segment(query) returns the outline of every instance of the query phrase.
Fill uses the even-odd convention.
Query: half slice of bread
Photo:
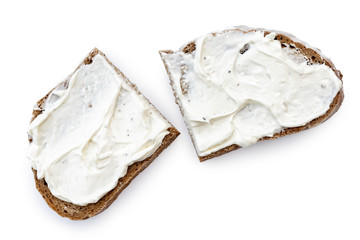
[[[341,72],[335,68],[334,64],[317,49],[287,33],[277,31],[239,26],[219,32],[212,33],[186,44],[177,51],[167,50],[158,51],[166,68],[175,97],[175,101],[178,105],[187,127],[200,161],[204,161],[221,155],[236,149],[244,147],[259,141],[273,139],[298,132],[315,126],[325,121],[337,111],[342,103],[344,96]],[[214,129],[211,125],[231,115],[232,111],[211,120],[201,116],[204,108],[208,110],[205,114],[214,110],[211,105],[217,105],[218,109],[226,111],[227,105],[220,102],[222,92],[213,91],[207,99],[201,96],[208,94],[206,87],[211,86],[215,89],[222,89],[224,84],[228,84],[226,74],[233,74],[232,70],[236,71],[237,63],[242,70],[234,79],[239,82],[226,89],[228,98],[234,98],[234,94],[230,97],[229,91],[235,91],[235,87],[250,86],[271,86],[270,81],[266,82],[271,74],[268,69],[262,70],[263,65],[259,65],[253,68],[241,64],[241,58],[257,46],[253,47],[254,42],[250,39],[252,34],[257,34],[267,42],[276,48],[274,63],[278,64],[285,55],[291,63],[297,63],[302,66],[321,67],[324,71],[328,70],[338,82],[336,91],[326,96],[331,98],[327,109],[304,123],[292,126],[281,126],[272,132],[266,132],[262,135],[258,135],[255,139],[251,139],[250,144],[240,144],[228,137],[219,145],[217,137],[225,133],[227,125],[222,125],[223,129]],[[258,97],[253,98],[249,92],[250,97],[247,95],[243,105],[236,109],[235,113],[245,109],[248,103],[257,103]],[[297,88],[289,88],[287,92],[276,92],[270,96],[283,95],[295,90],[300,94],[304,85]],[[206,140],[212,147],[202,152],[199,146]],[[218,79],[216,73],[224,71],[224,79]],[[255,129],[264,123],[259,121],[258,126],[254,123],[249,125]],[[261,56],[268,58],[272,57],[268,51]],[[292,78],[284,74],[278,77],[286,79]],[[237,35],[238,39],[227,40],[233,35]],[[250,53],[249,62],[253,60],[254,53]],[[234,129],[229,135],[239,134]],[[318,89],[310,89],[313,93],[317,94]],[[234,51],[225,56],[224,52],[233,50]],[[188,97],[190,90],[195,98]],[[254,70],[253,73],[246,73],[248,69]],[[200,78],[202,82],[202,87],[197,82]],[[315,107],[317,103],[315,100],[311,105]],[[236,100],[241,99],[241,96],[235,96]],[[248,80],[242,77],[248,74]],[[269,110],[269,115],[276,115]],[[211,130],[217,134],[210,135]],[[197,136],[204,133],[203,138]],[[268,64],[265,60],[261,64]],[[301,72],[302,76],[308,73]],[[222,63],[225,69],[221,69]],[[316,77],[316,81],[322,80]],[[321,88],[327,88],[321,84]],[[216,43],[217,38],[221,39]],[[245,43],[239,44],[242,40]],[[278,65],[274,65],[275,70]],[[236,62],[239,58],[240,63]],[[200,133],[199,126],[202,128]],[[211,55],[214,51],[216,54]],[[229,61],[231,64],[226,65]]]
[[[180,133],[169,123],[168,133],[165,135],[160,146],[149,156],[144,160],[136,162],[129,166],[125,175],[119,179],[116,186],[102,197],[96,203],[92,203],[85,205],[77,205],[67,201],[62,200],[54,196],[50,190],[46,181],[44,178],[40,179],[37,176],[37,170],[32,169],[34,176],[36,187],[48,205],[61,216],[74,220],[83,220],[98,214],[108,208],[111,204],[139,173],[145,169],[159,154],[173,142]],[[94,57],[99,54],[104,57],[111,66],[131,88],[135,90],[138,95],[142,95],[135,85],[130,82],[119,69],[110,62],[102,52],[95,48],[89,54],[83,61],[73,74],[82,66],[92,64]],[[37,102],[34,108],[31,122],[43,113],[47,100],[55,88],[47,94],[47,95]],[[60,85],[68,86],[68,79]],[[145,100],[157,111],[155,107],[144,97]],[[33,141],[31,136],[29,134],[29,143]]]

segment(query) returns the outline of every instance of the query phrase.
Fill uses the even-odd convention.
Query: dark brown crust
[[[287,128],[278,133],[274,134],[274,136],[270,137],[264,137],[258,140],[260,141],[279,138],[280,137],[296,133],[316,126],[324,122],[332,116],[339,108],[340,107],[343,100],[344,96],[343,90],[341,89],[336,96],[330,106],[329,110],[323,115],[315,119],[303,126],[297,127]],[[233,144],[233,145],[228,146],[210,154],[202,157],[203,156],[198,156],[201,162],[224,154],[231,151],[241,148],[241,146]]]
[[[137,175],[141,172],[166,148],[172,143],[179,134],[179,132],[174,128],[169,129],[170,134],[166,135],[161,146],[149,157],[141,162],[137,162],[133,164],[129,167],[126,175],[119,180],[115,188],[102,197],[97,203],[89,204],[85,206],[81,206],[70,203],[59,199],[52,195],[44,179],[39,180],[36,176],[37,171],[33,169],[34,176],[36,187],[48,205],[56,212],[61,216],[69,218],[73,220],[84,220],[88,218],[98,214],[108,208],[112,203],[118,196],[130,183]]]
[[[182,49],[183,52],[188,54],[192,53],[195,49],[196,51],[196,45],[194,41],[193,41],[189,43]]]
[[[333,63],[328,59],[324,58],[320,55],[319,50],[312,49],[299,42],[294,41],[290,37],[285,35],[281,33],[277,33],[273,40],[278,40],[283,48],[287,47],[295,49],[306,58],[309,64],[324,64],[330,67],[341,81],[343,76],[339,70],[337,70]],[[323,122],[330,118],[340,107],[344,98],[344,93],[342,87],[335,97],[328,110],[325,114],[315,119],[303,126],[283,129],[281,132],[275,134],[271,137],[263,137],[258,141],[273,139],[288,135],[308,129],[318,125]],[[242,147],[238,145],[233,144],[205,156],[197,156],[201,162],[224,154]],[[191,54],[196,48],[195,42],[193,41],[188,43],[184,48],[180,50],[187,54]],[[163,59],[163,61],[166,69],[170,79],[170,83],[173,88],[176,102],[179,106],[182,115],[184,116],[183,111],[176,95],[175,90],[173,86],[173,81],[170,73],[168,69],[167,65]],[[226,30],[223,32],[232,31],[241,31],[245,33],[256,31],[259,30],[253,29],[245,31],[238,29],[234,29],[232,30]],[[170,50],[166,50],[164,51],[160,51],[160,56],[162,52],[163,53],[170,54],[174,52]],[[264,36],[268,35],[272,31],[268,31],[264,30]],[[219,33],[213,33],[214,37]],[[190,130],[189,132],[191,137]]]
[[[160,147],[149,157],[143,161],[134,163],[129,167],[126,175],[119,180],[115,188],[102,197],[97,203],[89,204],[85,206],[80,206],[59,199],[52,195],[44,179],[39,180],[37,177],[37,170],[32,169],[34,176],[36,187],[48,205],[61,216],[74,220],[83,220],[98,214],[108,208],[118,196],[130,183],[138,174],[142,171],[166,148],[175,140],[180,133],[173,127],[168,128],[169,133],[164,138]],[[89,64],[92,62],[92,58],[98,54],[103,55],[110,64],[115,68],[118,73],[124,77],[139,94],[141,94],[135,85],[133,84],[108,60],[104,54],[95,48],[77,69],[74,72],[83,64]],[[42,113],[43,104],[51,92],[51,90],[47,95],[37,102],[37,109],[34,109],[31,121],[33,121],[36,117]],[[60,84],[66,84],[66,82]],[[31,139],[29,139],[30,143]]]

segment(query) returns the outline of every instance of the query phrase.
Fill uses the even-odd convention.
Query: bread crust
[[[330,59],[323,57],[319,49],[315,49],[311,47],[307,46],[303,43],[296,40],[290,34],[274,31],[277,34],[275,35],[274,39],[280,42],[282,48],[288,47],[296,49],[299,53],[306,57],[308,64],[324,64],[330,67],[341,81],[343,76],[341,72],[337,69]],[[335,112],[337,112],[343,102],[344,96],[343,85],[330,105],[330,106],[326,113],[319,117],[309,122],[303,126],[286,128],[270,137],[264,137],[259,139],[258,141],[273,139],[299,132],[316,126],[330,118]],[[200,162],[216,157],[243,147],[236,144],[233,144],[216,151],[205,156],[198,156]],[[179,106],[181,114],[184,118],[184,113],[174,88],[174,82],[165,60],[162,58],[165,67],[168,74],[175,98],[175,103]],[[190,54],[196,49],[196,45],[195,41],[191,41],[179,50],[186,54]],[[260,29],[249,29],[245,30],[236,28],[236,29],[225,30],[221,32],[222,33],[230,31],[240,31],[244,33],[259,31],[263,31],[265,36],[269,34],[273,31]],[[171,50],[162,50],[158,53],[163,53],[170,54],[175,52]],[[194,143],[189,127],[188,131],[193,142]],[[215,36],[219,33],[211,33]]]
[[[160,147],[150,156],[143,161],[137,162],[128,167],[127,173],[124,177],[120,178],[115,188],[110,191],[99,200],[98,202],[89,204],[85,206],[81,206],[68,202],[62,200],[54,196],[50,191],[45,180],[46,179],[38,179],[36,170],[32,168],[36,187],[50,208],[51,208],[61,216],[66,217],[72,220],[84,220],[100,213],[109,207],[118,196],[131,182],[137,175],[150,165],[151,162],[166,148],[175,140],[180,133],[170,123],[171,127],[167,129],[169,133],[165,136]],[[92,63],[92,58],[99,54],[103,55],[110,65],[113,66],[117,73],[123,77],[136,91],[138,94],[142,95],[135,85],[130,82],[119,69],[110,62],[102,52],[95,48],[89,54],[75,70],[74,72],[83,65]],[[50,92],[37,102],[36,107],[34,108],[31,121],[33,121],[37,116],[41,114],[44,108],[44,102],[55,88],[50,91]],[[62,84],[66,85],[69,78],[58,85]],[[29,142],[33,141],[29,136]],[[145,98],[148,103],[152,105],[149,101]],[[161,114],[155,107],[154,108]]]

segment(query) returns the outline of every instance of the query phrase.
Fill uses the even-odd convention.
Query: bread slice
[[[321,53],[319,49],[314,48],[296,38],[290,34],[282,32],[257,28],[251,28],[244,26],[239,26],[219,32],[211,33],[214,36],[230,32],[237,31],[241,32],[245,34],[253,32],[262,32],[266,36],[271,33],[275,34],[274,40],[276,40],[281,44],[281,48],[289,48],[294,51],[299,55],[306,59],[308,65],[319,64],[324,64],[333,70],[338,79],[342,80],[343,75],[340,71],[336,69],[333,63]],[[308,129],[318,125],[331,117],[339,108],[343,102],[344,96],[343,88],[341,85],[341,88],[337,93],[325,114],[322,115],[306,123],[305,125],[285,128],[271,136],[262,136],[258,141],[274,139]],[[175,77],[167,61],[164,56],[174,54],[181,52],[186,55],[194,54],[197,48],[196,41],[192,41],[182,46],[178,51],[164,50],[159,51],[161,57],[170,80],[170,84],[173,90],[175,98],[175,101],[179,107],[188,129],[189,133],[195,147],[193,134],[184,114],[184,110],[179,96],[177,93],[175,85]],[[197,155],[200,161],[204,161],[221,155],[240,148],[243,147],[237,144],[231,144],[204,156]],[[186,72],[186,70],[181,69],[180,85],[182,79]],[[181,92],[184,92],[183,85],[181,85]]]
[[[37,179],[37,170],[32,169],[34,176],[36,187],[48,205],[61,216],[74,220],[83,220],[98,214],[108,208],[111,204],[139,173],[145,169],[159,154],[173,142],[180,133],[172,125],[168,130],[168,134],[164,137],[160,147],[150,156],[143,161],[137,162],[128,167],[126,175],[118,180],[116,187],[110,191],[95,203],[92,203],[85,206],[80,206],[60,199],[54,196],[50,191],[45,180],[46,179]],[[124,78],[138,94],[141,94],[137,87],[128,80],[121,71],[110,62],[102,52],[95,48],[89,54],[75,71],[83,65],[91,64],[94,57],[99,54],[105,57],[106,61],[114,68],[116,72]],[[46,96],[39,100],[34,108],[31,122],[43,112],[45,101],[49,96],[53,89]],[[29,136],[29,142],[33,141]],[[66,84],[66,82],[60,84]],[[147,102],[151,103],[146,99]]]

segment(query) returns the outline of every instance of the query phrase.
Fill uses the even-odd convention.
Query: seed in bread
[[[187,44],[178,51],[160,51],[161,57],[168,73],[175,97],[187,126],[198,155],[201,161],[220,155],[241,147],[245,147],[265,139],[273,139],[312,127],[324,121],[337,111],[343,100],[342,76],[329,59],[325,57],[316,49],[286,33],[243,27],[235,27],[221,32],[208,34]]]

